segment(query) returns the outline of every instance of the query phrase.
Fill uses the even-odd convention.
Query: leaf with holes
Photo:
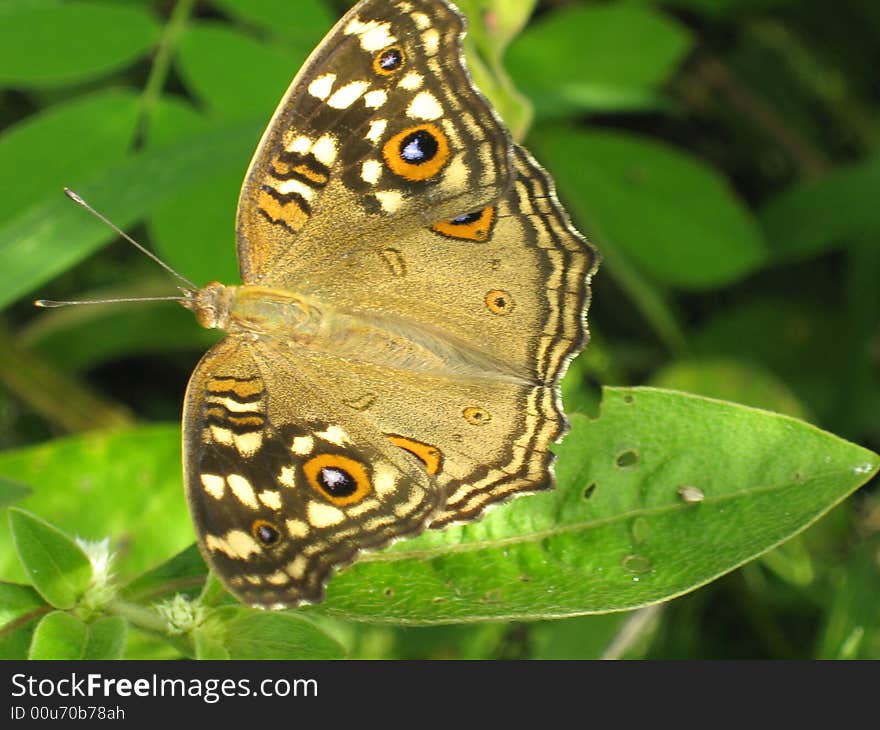
[[[312,609],[362,620],[421,624],[556,617],[629,609],[670,599],[704,584],[767,551],[804,529],[868,480],[878,470],[879,456],[794,418],[678,392],[647,388],[605,389],[600,416],[594,420],[575,414],[572,431],[559,448],[557,490],[520,499],[491,513],[480,522],[426,534],[365,558],[330,581],[326,603]]]

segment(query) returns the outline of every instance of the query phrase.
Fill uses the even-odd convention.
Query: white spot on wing
[[[274,510],[279,510],[282,504],[280,492],[272,490],[263,490],[258,495],[259,500],[267,507]]]
[[[341,87],[334,92],[327,101],[328,106],[338,109],[346,109],[352,105],[364,92],[369,87],[369,83],[365,81],[353,81]]]
[[[439,33],[435,28],[431,28],[422,35],[424,50],[428,56],[435,56],[439,49]]]
[[[389,213],[395,213],[401,206],[403,202],[403,196],[399,191],[391,190],[386,191],[379,191],[374,194],[377,199],[384,210]]]
[[[233,435],[231,430],[214,425],[213,424],[210,428],[212,436],[214,441],[231,447],[233,443]]]
[[[410,72],[401,79],[398,85],[407,90],[415,90],[421,87],[424,79],[418,72]]]
[[[287,151],[302,154],[306,153],[312,148],[313,141],[310,137],[302,135],[298,136],[286,147]]]
[[[385,463],[379,463],[374,466],[373,475],[373,482],[376,492],[381,496],[387,496],[395,491],[397,479],[395,471]]]
[[[276,571],[276,572],[266,577],[266,581],[273,585],[283,585],[289,582],[290,578],[285,572],[281,571]]]
[[[387,125],[387,120],[383,119],[379,119],[377,120],[371,121],[368,132],[365,136],[365,138],[371,141],[378,142],[385,130]]]
[[[365,93],[364,97],[365,107],[374,109],[380,107],[387,101],[387,93],[383,90],[376,90]]]
[[[263,440],[262,432],[254,431],[244,434],[233,434],[234,445],[237,451],[244,456],[253,456],[261,448]]]
[[[412,14],[412,18],[419,29],[423,30],[427,28],[431,25],[429,17],[425,13],[417,12]]]
[[[277,191],[282,194],[287,194],[293,192],[300,194],[305,200],[311,202],[315,195],[315,190],[301,181],[294,179],[290,179],[276,184]]]
[[[279,483],[284,486],[292,489],[296,487],[295,474],[295,469],[289,466],[283,466],[277,478]]]
[[[407,109],[407,115],[412,118],[430,120],[435,120],[443,116],[443,109],[434,95],[427,91],[422,91],[415,96]]]
[[[310,453],[314,447],[314,439],[310,436],[300,436],[292,439],[291,450],[293,453],[299,456],[304,456]]]
[[[206,492],[216,499],[221,499],[224,493],[225,487],[225,480],[222,476],[211,474],[201,474],[200,480]]]
[[[300,579],[304,576],[307,565],[307,561],[305,557],[299,554],[295,559],[288,564],[285,569],[289,575],[295,579]]]
[[[339,523],[343,521],[345,517],[344,512],[334,506],[312,501],[307,508],[307,515],[309,523],[314,527],[321,528],[328,527]]]
[[[322,100],[326,100],[330,94],[336,77],[335,73],[330,73],[319,76],[310,83],[308,87],[308,93],[313,96]]]
[[[382,164],[376,160],[367,160],[362,165],[362,169],[361,176],[364,181],[370,184],[374,184],[377,183],[382,172]]]
[[[227,482],[232,492],[241,503],[253,509],[259,508],[254,490],[250,482],[243,476],[236,474],[230,474],[227,478]]]
[[[381,22],[373,20],[365,22],[361,22],[357,17],[348,23],[344,32],[349,35],[356,34],[360,36],[359,40],[362,48],[366,51],[371,52],[380,50],[396,42],[397,38],[390,33],[390,22]]]
[[[298,538],[305,538],[309,533],[310,529],[307,523],[296,519],[288,519],[286,523],[287,530],[291,537]]]
[[[351,443],[348,435],[339,425],[332,425],[322,432],[316,432],[316,436],[320,438],[336,445],[341,446],[347,443]]]
[[[337,144],[333,136],[328,134],[324,134],[315,142],[312,148],[312,153],[317,160],[328,167],[332,166],[336,158],[337,152]]]
[[[208,534],[205,539],[205,543],[208,550],[213,552],[218,551],[227,555],[228,557],[238,559],[246,559],[253,553],[260,554],[261,548],[251,536],[244,532],[239,530],[232,530],[223,538]]]

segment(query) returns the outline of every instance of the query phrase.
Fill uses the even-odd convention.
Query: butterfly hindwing
[[[326,580],[333,569],[351,562],[360,550],[381,547],[397,537],[421,531],[443,501],[440,489],[382,436],[349,414],[338,414],[314,386],[259,346],[229,337],[207,353],[194,372],[189,385],[184,410],[184,454],[186,490],[203,555],[227,588],[244,602],[261,607],[280,607],[321,600]]]

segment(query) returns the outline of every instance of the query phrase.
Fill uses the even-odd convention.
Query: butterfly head
[[[215,328],[226,329],[229,316],[230,304],[235,287],[229,287],[217,282],[212,282],[197,290],[184,290],[184,298],[181,302],[182,306],[194,312],[198,323],[203,327],[211,329]]]

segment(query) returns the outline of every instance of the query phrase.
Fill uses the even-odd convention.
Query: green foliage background
[[[170,303],[33,311],[30,300],[175,294],[174,282],[60,194],[69,185],[195,282],[237,282],[233,227],[238,186],[261,131],[298,67],[349,3],[318,0],[8,0],[0,4],[0,308],[0,508],[13,506],[0,532],[0,656],[523,658],[880,658],[880,505],[874,481],[845,500],[876,473],[880,443],[880,169],[879,4],[865,0],[668,0],[461,0],[470,21],[468,57],[475,78],[514,132],[555,176],[562,201],[603,255],[590,314],[593,342],[565,379],[565,402],[575,427],[560,449],[558,491],[517,500],[474,525],[433,533],[370,556],[331,580],[325,605],[267,615],[240,608],[209,578],[196,551],[180,485],[179,408],[189,371],[215,336],[196,327],[188,313]],[[100,569],[101,548],[74,543],[72,536],[108,543],[115,556],[109,584]]]

